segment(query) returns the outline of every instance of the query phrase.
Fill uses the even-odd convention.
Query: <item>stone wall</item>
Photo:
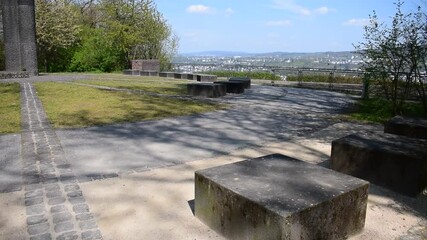
[[[154,60],[154,59],[152,60],[132,60],[132,70],[145,71],[161,72],[160,71],[160,61],[158,60]]]

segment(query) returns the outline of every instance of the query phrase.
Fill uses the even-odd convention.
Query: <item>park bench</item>
[[[364,226],[366,214],[368,190],[368,182],[319,166],[294,159],[283,155],[275,154],[203,170],[195,171],[195,216],[212,229],[230,239],[343,239],[362,230]]]

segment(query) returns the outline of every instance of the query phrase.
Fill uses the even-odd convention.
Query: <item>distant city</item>
[[[203,52],[187,54],[181,54],[173,59],[173,67],[175,71],[184,72],[198,72],[221,71],[236,71],[240,72],[255,71],[271,71],[280,68],[319,68],[323,69],[358,70],[361,68],[362,60],[361,56],[354,52],[329,52],[307,53],[293,53],[279,52],[255,54],[238,52],[225,52],[215,51],[213,52]]]

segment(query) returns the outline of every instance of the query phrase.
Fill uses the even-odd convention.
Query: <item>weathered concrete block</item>
[[[192,84],[187,84],[187,91],[189,95],[196,96],[208,97],[213,98],[220,97],[226,95],[226,88],[225,86],[220,84],[204,83],[190,83]]]
[[[161,77],[174,78],[174,74],[176,73],[173,72],[160,72],[159,75]]]
[[[193,74],[189,74],[191,73],[187,74],[187,80],[197,80],[197,75]]]
[[[357,134],[350,135],[332,142],[331,165],[332,169],[367,180],[375,184],[389,188],[397,192],[414,197],[423,191],[427,186],[427,140],[412,138],[389,134],[379,134]]]
[[[198,171],[195,174],[195,215],[203,222],[214,230],[231,239],[342,239],[363,229],[366,215],[368,182],[315,165],[306,163],[283,155],[275,154],[267,156],[243,161],[235,163]]]
[[[188,78],[188,73],[181,73],[181,79],[187,80]]]
[[[415,118],[405,118],[400,116],[396,116],[391,119],[385,124],[384,132],[387,133],[401,135],[409,137],[427,139],[427,119]]]
[[[174,73],[174,78],[177,79],[181,79],[182,78],[182,74],[180,73]]]
[[[196,80],[200,82],[213,82],[217,80],[217,76],[215,75],[201,74],[197,74],[196,76]]]
[[[251,87],[251,79],[249,78],[242,78],[232,77],[231,79],[230,77],[228,81],[233,82],[243,82],[244,84],[245,89],[250,89]]]
[[[159,72],[155,71],[140,71],[140,76],[158,76],[159,74]]]
[[[123,74],[126,75],[134,75],[139,76],[141,73],[141,71],[135,70],[125,69],[127,70],[123,70]]]
[[[232,81],[234,82],[226,81],[217,81],[213,83],[220,84],[222,84],[226,86],[226,89],[227,93],[232,93],[239,94],[244,93],[245,85],[245,83],[240,81]]]

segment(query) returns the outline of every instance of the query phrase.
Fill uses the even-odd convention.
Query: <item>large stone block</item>
[[[187,84],[187,91],[189,95],[196,96],[208,97],[213,98],[220,97],[226,95],[226,90],[225,86],[220,84],[204,83],[190,83],[192,84]]]
[[[235,82],[227,81],[217,81],[213,83],[220,84],[222,84],[226,86],[226,89],[227,93],[232,93],[239,94],[244,93],[245,85],[245,83],[240,81],[233,81]]]
[[[200,82],[213,82],[217,80],[217,76],[215,75],[201,74],[197,74],[196,76],[196,80]]]
[[[187,75],[187,80],[197,80],[197,75],[189,73]]]
[[[137,76],[141,75],[141,71],[137,70],[133,70],[128,69],[124,70],[123,69],[123,74],[126,75],[132,75]]]
[[[159,76],[159,72],[155,71],[140,71],[140,76]]]
[[[385,124],[384,132],[394,134],[401,135],[409,137],[427,139],[427,119],[415,118],[405,118],[400,116],[396,116],[391,119]]]
[[[174,78],[174,74],[176,73],[172,72],[160,72],[159,75],[160,77],[173,78]]]
[[[233,82],[243,82],[244,84],[245,89],[250,89],[251,87],[251,80],[250,78],[242,77],[243,78],[237,77],[232,77],[231,79],[230,77],[228,81]]]
[[[414,197],[423,191],[427,186],[427,140],[412,138],[390,134],[382,134],[367,133],[363,134],[355,134],[347,136],[332,142],[331,165],[334,170],[338,171],[367,180],[375,184],[386,187],[397,192]]]
[[[155,59],[145,60],[140,59],[136,60],[132,60],[132,70],[145,71],[160,72],[160,61]]]
[[[195,174],[195,215],[203,222],[214,230],[231,239],[343,239],[362,230],[365,222],[368,191],[368,182],[315,165],[306,163],[283,155],[274,154],[267,156],[243,161],[235,163],[198,171]]]

